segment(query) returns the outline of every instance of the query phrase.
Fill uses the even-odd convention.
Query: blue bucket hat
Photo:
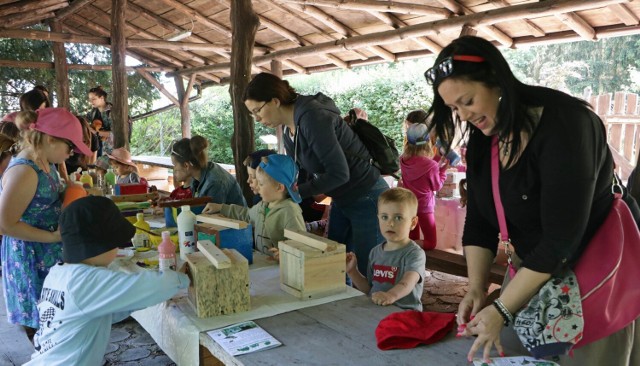
[[[302,200],[297,188],[297,183],[298,169],[292,158],[286,155],[274,154],[267,157],[268,162],[260,162],[259,167],[275,180],[286,187],[291,198],[295,203],[300,203]]]
[[[415,123],[417,124],[412,124],[408,127],[406,135],[407,135],[407,142],[412,145],[423,145],[428,142],[430,137],[427,125],[422,123]]]

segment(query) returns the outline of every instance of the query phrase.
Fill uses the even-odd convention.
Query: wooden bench
[[[432,270],[447,273],[458,276],[468,277],[466,260],[463,256],[459,254],[436,249],[426,251],[427,260],[426,261],[426,268]],[[504,279],[506,268],[504,265],[496,264],[492,264],[488,279],[489,282],[501,285]]]

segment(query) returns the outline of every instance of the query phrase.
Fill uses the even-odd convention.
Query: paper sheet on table
[[[270,266],[250,270],[251,311],[209,318],[198,318],[187,299],[186,290],[169,301],[135,312],[132,315],[149,333],[167,355],[179,365],[196,365],[198,361],[199,336],[201,332],[224,327],[231,324],[268,317],[295,310],[314,306],[358,296],[365,296],[362,292],[345,285],[345,292],[317,299],[300,300],[280,290],[279,268],[276,264]],[[130,261],[122,261],[119,266],[123,271],[132,272],[142,270]]]
[[[281,343],[253,321],[248,321],[231,325],[218,329],[206,332],[216,342],[228,353],[233,356],[245,354],[273,348],[281,345]]]
[[[532,357],[526,356],[520,356],[516,357],[505,357],[491,358],[491,362],[489,363],[484,362],[481,358],[474,358],[473,361],[474,366],[559,366],[557,363],[550,361],[540,359],[536,359]]]

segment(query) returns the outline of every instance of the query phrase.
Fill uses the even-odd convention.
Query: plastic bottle
[[[114,173],[112,168],[109,168],[105,174],[104,178],[105,180],[105,184],[108,186],[115,186],[117,178],[116,177],[115,173]]]
[[[150,241],[149,234],[143,230],[150,231],[150,226],[144,219],[144,214],[142,213],[137,213],[136,216],[137,221],[133,224],[136,228],[136,232],[142,240],[143,242],[143,246],[145,247],[149,247],[150,245]]]
[[[80,179],[80,180],[85,188],[92,188],[93,186],[93,180],[91,176],[89,175],[88,171],[83,171],[81,176]]]
[[[162,241],[158,247],[159,259],[159,271],[162,272],[170,269],[175,270],[177,266],[177,262],[175,252],[176,249],[174,243],[170,240],[170,231],[162,231]]]
[[[181,208],[181,213],[177,217],[177,222],[179,241],[179,245],[180,257],[182,260],[186,260],[186,255],[194,252],[196,248],[196,240],[194,230],[195,230],[196,216],[190,209],[190,205],[183,205]]]

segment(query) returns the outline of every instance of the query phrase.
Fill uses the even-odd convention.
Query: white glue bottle
[[[177,217],[177,222],[179,241],[179,245],[180,257],[182,260],[186,260],[186,255],[195,252],[196,248],[195,228],[196,216],[190,209],[190,205],[183,205],[181,208],[181,213]]]

